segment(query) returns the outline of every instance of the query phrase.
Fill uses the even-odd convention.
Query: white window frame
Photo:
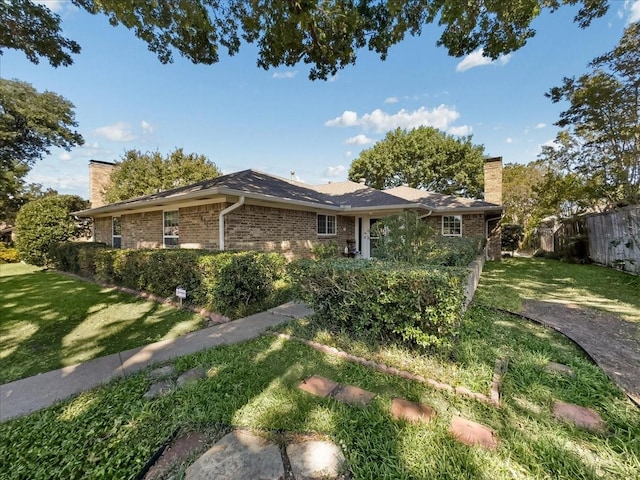
[[[163,212],[163,224],[162,228],[163,238],[163,248],[179,248],[179,210],[168,210]],[[166,226],[167,214],[171,213],[177,213],[177,225],[175,225],[177,234],[166,234],[167,228],[172,228]],[[176,245],[167,245],[166,239],[176,239]]]
[[[443,236],[456,237],[462,237],[462,215],[443,215],[441,225],[441,232]],[[450,233],[452,227],[449,225],[448,231],[449,232],[445,233],[445,219],[449,219],[453,218],[459,222],[459,233]]]
[[[112,217],[112,223],[111,227],[112,235],[112,247],[121,249],[122,247],[122,230],[121,217],[115,216],[116,217]],[[116,235],[115,230],[115,224],[117,220],[120,232],[120,235]],[[119,239],[119,246],[114,245],[116,244],[115,239]]]
[[[335,215],[321,214],[317,214],[316,225],[317,235],[322,237],[335,236],[337,235],[337,216]],[[324,228],[325,232],[323,234],[320,230],[321,221],[321,217],[324,217]],[[333,218],[333,223],[330,223],[328,219]],[[330,231],[331,224],[333,227],[333,231]]]

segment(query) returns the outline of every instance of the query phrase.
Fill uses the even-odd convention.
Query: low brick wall
[[[485,246],[483,252],[479,255],[467,267],[469,271],[467,278],[467,284],[465,288],[465,309],[469,305],[474,295],[480,280],[481,275],[487,255],[488,246]]]

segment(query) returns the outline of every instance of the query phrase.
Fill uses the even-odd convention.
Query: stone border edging
[[[467,283],[465,289],[465,298],[464,309],[466,310],[473,298],[476,290],[478,286],[485,262],[486,261],[488,244],[483,250],[472,262],[467,265],[468,272],[467,279]]]
[[[455,395],[467,397],[493,406],[500,407],[500,395],[499,391],[501,387],[502,375],[507,363],[505,359],[498,359],[496,362],[496,369],[493,379],[490,396],[475,392],[461,386],[455,387],[451,385],[405,371],[354,355],[320,343],[286,334],[273,332],[273,335],[283,339],[295,341],[302,343],[324,353],[330,354],[358,364],[372,368],[383,373],[394,375],[409,380],[425,384],[437,390],[449,392]],[[497,373],[500,366],[499,374]]]

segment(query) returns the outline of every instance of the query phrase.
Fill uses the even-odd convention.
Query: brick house
[[[103,242],[117,248],[199,248],[217,250],[237,250],[250,249],[281,252],[288,258],[309,256],[314,245],[334,241],[342,248],[348,245],[366,259],[371,257],[370,227],[380,218],[407,210],[413,210],[425,217],[426,221],[445,236],[486,236],[490,243],[490,257],[494,258],[500,255],[499,221],[501,216],[502,162],[499,157],[485,162],[486,197],[493,202],[466,199],[403,187],[382,191],[349,181],[313,186],[252,170],[241,171],[191,185],[107,205],[102,198],[114,164],[92,160],[90,164],[90,192],[91,208],[74,214],[83,217],[91,217],[94,222],[94,241]]]

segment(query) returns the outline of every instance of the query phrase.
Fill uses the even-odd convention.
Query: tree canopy
[[[446,48],[451,56],[463,56],[478,49],[491,58],[519,49],[535,34],[531,23],[543,10],[554,11],[564,5],[581,5],[574,19],[582,28],[608,10],[608,0],[585,0],[467,1],[453,0],[399,1],[389,0],[358,1],[350,0],[302,1],[295,0],[259,2],[244,0],[209,0],[141,2],[124,2],[120,0],[72,0],[73,4],[93,14],[105,14],[112,25],[122,24],[133,31],[163,63],[171,62],[175,51],[195,63],[212,64],[219,60],[219,51],[224,48],[229,55],[237,54],[243,42],[256,44],[258,49],[257,65],[265,69],[280,66],[292,66],[301,62],[311,65],[310,79],[325,79],[347,65],[355,63],[358,50],[365,48],[375,52],[384,60],[390,48],[408,35],[419,36],[425,26],[436,22],[444,30],[437,44]],[[0,2],[0,53],[2,47],[23,50],[32,61],[45,56],[53,66],[70,64],[79,47],[75,42],[62,36],[59,17],[33,0],[15,0],[11,2]]]
[[[406,184],[411,187],[440,193],[480,199],[483,194],[483,181],[484,147],[480,145],[473,145],[470,137],[454,137],[431,127],[419,127],[409,131],[399,128],[387,133],[386,137],[371,148],[361,152],[359,157],[352,162],[349,172],[349,180],[357,181],[364,177],[366,185],[380,189],[386,189]]]
[[[105,199],[111,203],[154,193],[217,177],[221,174],[217,166],[203,155],[193,154],[185,154],[182,149],[178,148],[165,157],[158,151],[143,153],[137,150],[130,150],[126,151],[121,161],[117,163],[115,168],[111,175],[111,182],[105,193]]]
[[[547,95],[554,102],[566,101],[570,105],[561,115],[557,125],[566,129],[558,135],[555,148],[545,149],[542,158],[557,165],[558,169],[566,171],[576,184],[582,185],[584,198],[587,203],[609,206],[640,203],[640,22],[628,26],[619,44],[611,51],[593,60],[588,66],[593,70],[577,78],[564,78],[562,85],[551,89]]]
[[[52,92],[39,92],[28,83],[15,80],[0,79],[0,220],[4,221],[11,220],[19,207],[32,197],[29,192],[37,187],[26,186],[24,179],[33,164],[50,152],[50,148],[57,147],[69,150],[73,147],[84,143],[82,136],[73,128],[77,126],[74,116],[73,104],[64,98]]]
[[[87,224],[72,217],[71,212],[82,210],[88,208],[88,202],[75,195],[47,195],[41,198],[31,201],[22,207],[16,218],[16,247],[20,253],[20,258],[29,263],[40,266],[47,264],[50,258],[49,251],[53,244],[77,238],[86,233],[87,229]]]

